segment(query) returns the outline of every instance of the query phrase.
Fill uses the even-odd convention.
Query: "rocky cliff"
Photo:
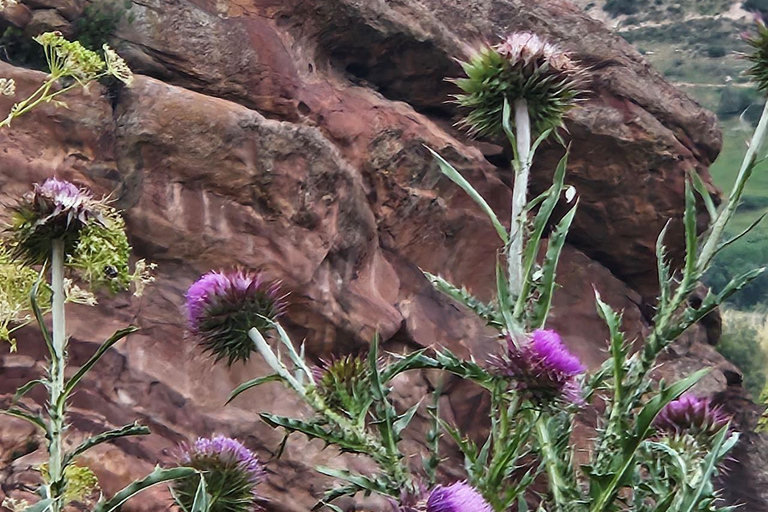
[[[154,435],[104,447],[87,462],[98,472],[104,489],[111,493],[159,462],[171,462],[179,442],[217,432],[238,436],[268,460],[282,436],[258,421],[257,411],[294,412],[300,407],[277,386],[261,388],[224,407],[225,396],[239,383],[267,371],[259,360],[230,369],[213,365],[185,336],[181,306],[187,285],[208,268],[240,265],[262,269],[292,292],[287,324],[295,339],[305,339],[312,358],[362,349],[377,331],[391,352],[440,345],[481,358],[493,349],[493,337],[472,316],[433,291],[418,269],[438,273],[488,299],[493,289],[492,264],[499,248],[493,228],[469,199],[440,173],[424,146],[434,148],[457,166],[503,217],[508,217],[510,171],[504,146],[470,140],[451,126],[457,112],[448,101],[454,90],[444,78],[460,74],[455,58],[465,58],[475,45],[511,30],[530,29],[552,38],[593,69],[589,97],[567,120],[573,151],[567,181],[576,187],[582,202],[563,257],[551,326],[559,330],[570,347],[593,369],[604,359],[606,332],[594,309],[592,285],[613,307],[623,309],[626,331],[639,340],[646,331],[655,285],[654,243],[665,221],[681,217],[685,172],[697,172],[708,180],[707,167],[719,153],[720,137],[714,116],[673,88],[630,46],[566,1],[504,0],[132,0],[131,15],[115,32],[115,46],[139,75],[130,88],[98,87],[66,97],[68,108],[43,107],[0,133],[0,193],[3,204],[29,189],[30,183],[54,174],[113,195],[124,210],[137,255],[158,263],[158,279],[143,299],[102,297],[100,307],[71,307],[72,363],[83,362],[102,339],[130,321],[143,329],[113,350],[74,399],[70,440],[138,419],[151,427]],[[660,371],[671,378],[703,366],[714,368],[700,389],[728,400],[747,429],[757,414],[740,387],[740,373],[713,350],[718,336],[716,320],[691,332],[668,353]],[[319,463],[365,464],[294,436],[282,458],[270,463],[269,511],[307,511],[325,482],[311,468]],[[0,446],[2,493],[17,493],[35,475],[29,468],[40,460],[39,441],[25,424],[0,418]],[[751,433],[737,454],[739,464],[725,483],[729,500],[746,502],[750,511],[768,510],[763,440]],[[86,6],[84,0],[26,0],[2,13],[6,21],[30,32],[49,26],[67,32]],[[19,353],[0,355],[0,392],[7,395],[42,370],[43,345],[30,327],[19,335]],[[483,404],[477,389],[448,383],[442,409],[457,423],[474,427]],[[395,389],[401,404],[414,404],[433,386],[429,375],[413,373]],[[540,150],[533,187],[543,191],[564,148],[553,144]],[[31,92],[44,75],[0,63],[0,75],[16,78],[20,95]],[[160,490],[133,501],[125,510],[166,511],[169,501]],[[674,256],[681,251],[678,225],[670,235]],[[13,100],[1,98],[0,111],[7,112]],[[44,398],[32,392],[30,406]]]

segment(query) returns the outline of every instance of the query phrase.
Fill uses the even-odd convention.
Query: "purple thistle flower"
[[[221,436],[210,438],[200,438],[191,446],[184,447],[180,460],[180,466],[194,468],[201,472],[206,480],[207,490],[213,498],[210,512],[249,512],[260,509],[257,502],[260,498],[255,487],[264,481],[266,474],[263,466],[256,455],[235,439]],[[186,509],[190,511],[199,482],[199,475],[178,481],[174,486],[174,493],[179,501]]]
[[[13,234],[12,244],[14,248],[14,256],[31,264],[43,264],[51,255],[51,240],[64,239],[66,253],[70,254],[79,238],[80,230],[92,221],[105,226],[105,212],[107,208],[105,201],[96,201],[89,192],[67,181],[58,179],[54,177],[34,186],[34,190],[26,195],[15,207],[11,227]]]
[[[507,352],[502,357],[493,359],[492,363],[504,375],[515,381],[517,390],[539,404],[547,403],[559,399],[579,405],[583,404],[580,385],[576,377],[585,372],[585,368],[580,362],[564,345],[560,337],[554,330],[536,330],[528,341],[519,348],[509,336],[507,340]]]
[[[427,500],[426,512],[492,512],[493,509],[477,490],[465,482],[458,482],[446,487],[437,486],[432,490]]]
[[[204,275],[190,287],[186,295],[186,307],[190,332],[197,337],[204,349],[215,354],[216,361],[226,358],[229,365],[237,361],[246,361],[255,348],[248,336],[248,331],[255,326],[265,336],[272,328],[272,322],[284,312],[286,305],[284,301],[285,296],[281,296],[279,283],[267,282],[261,273],[241,270],[227,272],[212,271]]]
[[[678,399],[668,403],[656,417],[653,424],[659,431],[675,435],[690,434],[694,436],[701,436],[710,437],[715,435],[729,424],[730,418],[720,407],[714,406],[709,398],[698,398],[687,392]]]

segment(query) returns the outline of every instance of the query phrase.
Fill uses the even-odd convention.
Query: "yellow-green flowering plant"
[[[8,115],[0,124],[0,128],[9,126],[14,119],[23,115],[41,104],[52,102],[59,105],[66,106],[64,102],[57,98],[77,88],[86,88],[92,83],[106,77],[112,77],[129,86],[134,78],[129,68],[120,56],[107,45],[103,45],[103,56],[86,48],[77,41],[68,41],[57,32],[47,32],[33,39],[43,47],[49,71],[47,79],[28,97],[16,103]],[[15,95],[15,81],[3,77],[0,81],[0,95]]]

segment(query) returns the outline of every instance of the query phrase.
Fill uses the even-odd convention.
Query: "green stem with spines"
[[[549,490],[551,491],[555,506],[555,511],[562,511],[566,510],[567,504],[566,498],[563,494],[561,489],[566,485],[564,479],[559,471],[557,454],[552,442],[547,424],[547,416],[541,415],[535,421],[536,431],[545,467],[549,481]]]

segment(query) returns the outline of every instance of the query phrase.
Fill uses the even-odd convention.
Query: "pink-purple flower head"
[[[93,222],[103,225],[109,208],[104,201],[96,201],[88,191],[66,181],[54,177],[34,186],[34,191],[25,195],[15,208],[10,228],[14,250],[14,256],[31,264],[42,264],[51,256],[52,240],[59,239],[64,241],[66,254],[70,254],[77,242],[82,228]]]
[[[436,486],[430,493],[427,499],[426,512],[492,512],[493,509],[477,490],[465,482],[458,482],[448,486]]]
[[[204,275],[190,287],[186,295],[186,306],[189,330],[196,336],[205,350],[213,353],[217,361],[225,358],[230,365],[237,361],[247,361],[256,348],[248,336],[248,331],[255,326],[264,336],[272,329],[274,320],[284,313],[286,305],[278,283],[267,281],[260,272],[242,270],[232,271],[212,271]]]
[[[206,482],[207,491],[212,497],[210,512],[250,512],[261,509],[258,505],[259,496],[256,487],[265,480],[266,473],[263,466],[255,454],[235,439],[221,436],[210,438],[199,438],[192,446],[184,447],[180,460],[180,466],[193,468],[201,472]],[[196,475],[192,477],[177,481],[174,487],[174,494],[179,502],[187,510],[191,510],[200,476]]]
[[[687,392],[678,399],[667,404],[657,416],[654,421],[654,427],[660,432],[673,435],[682,435],[689,434],[695,437],[710,437],[715,435],[722,429],[728,426],[730,418],[720,407],[713,405],[709,398],[699,398]]]
[[[495,359],[493,363],[502,374],[513,381],[517,390],[525,396],[540,405],[548,404],[558,400],[580,405],[583,403],[582,392],[578,377],[586,371],[579,359],[568,350],[557,333],[550,330],[536,330],[519,348],[510,337],[507,341],[507,351],[503,356]]]

